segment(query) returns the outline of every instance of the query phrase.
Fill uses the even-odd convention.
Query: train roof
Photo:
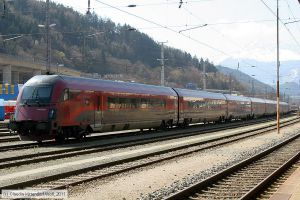
[[[280,105],[290,105],[286,102],[280,102]]]
[[[178,94],[181,97],[187,97],[202,98],[219,99],[226,100],[225,96],[221,93],[214,93],[201,90],[192,90],[176,88],[173,88]]]
[[[277,104],[277,101],[272,100],[268,99],[265,99],[266,103],[269,104]]]
[[[56,83],[61,82],[67,86],[65,87],[75,88],[83,90],[89,90],[109,92],[114,92],[131,93],[140,94],[159,95],[172,96],[176,96],[176,93],[171,89],[173,88],[158,86],[135,83],[123,82],[111,81],[107,80],[95,79],[79,77],[74,77],[62,75],[38,75],[29,80],[25,85],[31,85],[29,84],[36,85],[37,83],[44,84],[52,84]]]
[[[237,96],[226,94],[223,95],[227,98],[227,100],[242,101],[249,101],[250,103],[250,101],[249,97],[241,96]]]
[[[250,97],[250,99],[252,102],[261,103],[266,103],[266,100],[264,99],[258,98]]]

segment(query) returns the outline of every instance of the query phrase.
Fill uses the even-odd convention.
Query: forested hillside
[[[156,59],[160,58],[160,44],[145,34],[127,25],[122,25],[116,24],[110,20],[101,18],[95,14],[87,15],[83,15],[69,8],[51,2],[50,11],[50,24],[56,24],[51,29],[51,63],[55,65],[62,65],[83,71],[89,73],[96,73],[102,75],[102,77],[110,77],[114,78],[114,76],[104,76],[117,74],[119,79],[130,81],[134,81],[155,84],[160,84],[160,62]],[[45,29],[40,26],[45,24],[45,2],[33,0],[15,0],[13,1],[6,1],[6,8],[4,11],[2,4],[0,11],[2,18],[0,18],[0,53],[9,54],[41,60],[45,60],[46,49],[45,34]],[[193,83],[197,87],[201,88],[203,75],[202,70],[205,63],[207,72],[207,87],[214,89],[228,89],[229,85],[228,76],[219,73],[214,64],[205,59],[195,57],[186,52],[170,47],[165,47],[166,69],[165,73],[167,85],[179,87],[183,87],[189,83]],[[235,89],[240,90],[245,89],[238,82],[234,80]],[[16,39],[6,40],[14,37],[18,37]]]

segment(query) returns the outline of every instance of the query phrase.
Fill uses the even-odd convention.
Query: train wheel
[[[173,120],[169,120],[167,123],[167,128],[172,128],[173,126]]]
[[[163,120],[160,126],[161,131],[162,130],[166,130],[167,126],[166,128],[166,124],[164,120]]]
[[[82,131],[78,132],[75,136],[75,137],[77,140],[81,140],[85,138],[86,138],[86,136],[88,133],[88,131]]]
[[[183,128],[185,128],[189,126],[189,120],[188,119],[184,119],[183,126]]]

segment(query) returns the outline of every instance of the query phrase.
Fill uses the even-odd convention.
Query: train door
[[[95,96],[94,113],[94,129],[100,129],[102,125],[102,114],[101,109],[102,105],[101,107],[103,100],[102,102],[102,98],[103,98],[101,93],[97,92],[95,92]]]

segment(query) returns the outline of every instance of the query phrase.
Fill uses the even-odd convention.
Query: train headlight
[[[50,109],[49,111],[48,118],[51,119],[55,119],[56,117],[56,110],[54,109]]]

